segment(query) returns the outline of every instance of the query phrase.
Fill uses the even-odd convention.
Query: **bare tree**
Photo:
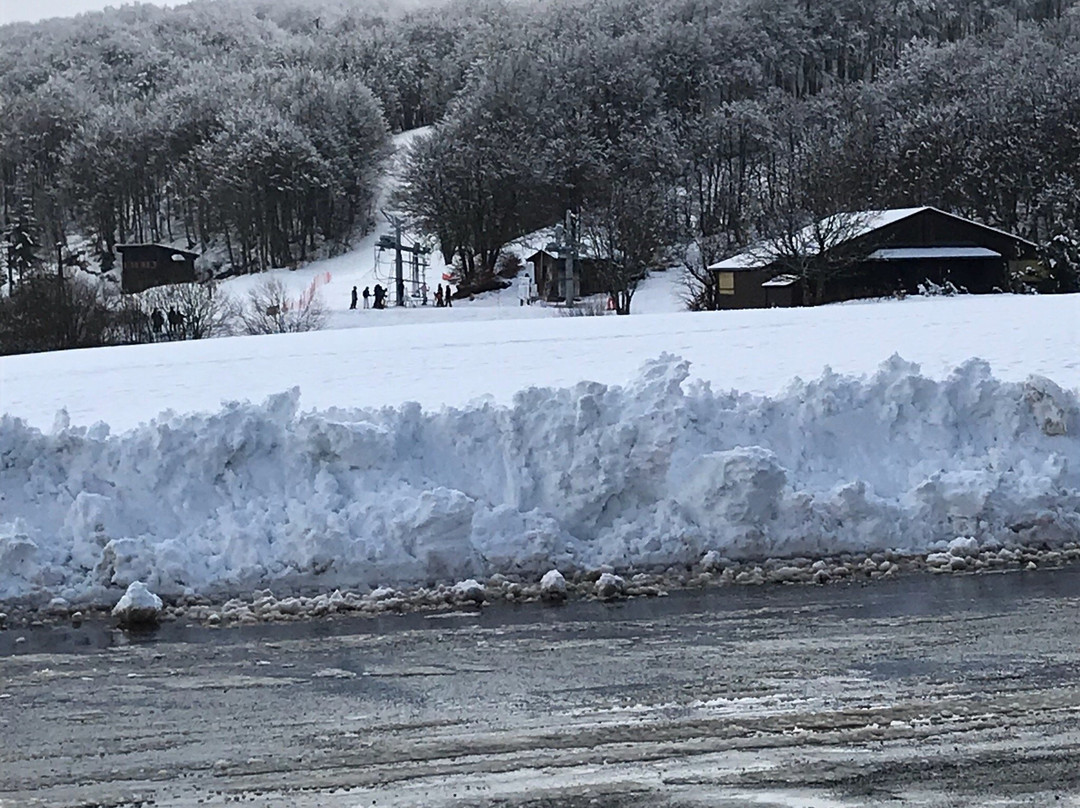
[[[178,333],[183,339],[199,339],[231,335],[235,333],[240,315],[240,306],[213,283],[185,283],[161,288],[160,294],[149,298],[153,304],[164,311],[171,309],[177,313]]]
[[[304,294],[298,300],[290,297],[283,283],[276,279],[270,279],[249,291],[247,303],[240,316],[244,331],[250,335],[300,332],[318,330],[325,324],[327,314],[317,293]]]
[[[664,184],[652,178],[642,179],[630,178],[623,182],[612,183],[601,200],[592,202],[581,214],[584,247],[597,258],[597,275],[602,287],[611,297],[617,315],[629,314],[632,300],[639,284],[646,276],[672,231],[668,192]]]
[[[690,311],[714,311],[720,307],[720,297],[717,273],[708,267],[730,251],[729,241],[726,235],[702,236],[695,242],[689,245],[684,255],[682,266],[682,274],[683,301]]]
[[[815,304],[824,303],[828,288],[834,282],[850,274],[858,261],[865,256],[860,251],[856,240],[868,231],[874,214],[869,212],[842,212],[814,221],[794,233],[787,229],[780,235],[774,260],[784,273],[800,278],[811,301]]]
[[[122,344],[137,344],[153,342],[155,338],[152,322],[146,300],[139,296],[116,293],[104,296],[111,313],[110,342]]]
[[[865,257],[865,245],[861,244],[860,238],[872,229],[878,214],[872,211],[835,213],[807,223],[798,213],[792,211],[781,217],[772,236],[748,248],[743,254],[748,267],[772,267],[780,274],[795,276],[802,285],[806,302],[815,305],[825,302],[830,286],[851,273],[859,261]]]
[[[109,343],[111,313],[96,287],[81,279],[57,278],[50,273],[35,271],[22,279],[16,289],[0,300],[0,354],[8,354],[101,346]]]

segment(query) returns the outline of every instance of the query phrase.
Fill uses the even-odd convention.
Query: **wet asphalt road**
[[[468,614],[363,617],[215,630],[170,623],[151,636],[130,637],[104,624],[0,630],[0,807],[42,806],[197,805],[602,808],[618,806],[1080,806],[1080,567],[1061,570],[965,576],[913,576],[866,586],[721,588],[616,604],[577,603],[558,608],[497,606]]]

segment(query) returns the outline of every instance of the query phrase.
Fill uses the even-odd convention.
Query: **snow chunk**
[[[956,557],[947,552],[935,552],[927,555],[926,560],[927,565],[933,568],[937,568],[948,567]]]
[[[947,550],[952,556],[966,558],[978,555],[980,548],[978,540],[973,537],[958,537],[949,542]]]
[[[1025,384],[1025,399],[1030,405],[1040,429],[1048,436],[1058,436],[1067,434],[1068,419],[1063,402],[1068,398],[1059,386],[1050,380],[1040,376],[1031,376]]]
[[[318,679],[352,679],[358,677],[355,672],[339,668],[330,667],[321,669],[311,674],[311,678]]]
[[[557,570],[553,569],[544,574],[540,582],[540,592],[543,600],[551,602],[558,602],[566,599],[567,595],[567,584],[563,575]]]
[[[457,599],[465,601],[472,601],[478,603],[483,603],[485,599],[485,593],[484,588],[479,582],[474,579],[468,579],[455,584],[452,591]]]
[[[160,597],[153,593],[140,581],[135,581],[129,585],[126,591],[112,611],[112,615],[118,618],[121,624],[131,626],[156,624],[160,618],[163,607],[163,603]]]
[[[596,595],[603,600],[610,600],[623,596],[625,589],[625,580],[619,576],[604,571],[596,581],[595,588]]]
[[[701,557],[700,564],[703,570],[707,572],[722,572],[726,566],[730,565],[730,560],[725,558],[715,550],[709,550]]]

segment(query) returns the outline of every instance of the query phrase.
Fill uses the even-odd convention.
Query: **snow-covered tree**
[[[587,192],[581,215],[583,239],[586,248],[597,260],[597,274],[603,290],[609,294],[617,314],[629,314],[633,297],[639,284],[656,264],[662,249],[673,241],[676,233],[673,182],[675,174],[671,163],[671,133],[657,124],[631,136],[625,136],[609,157],[610,167],[605,181],[595,181]]]
[[[951,0],[944,2],[745,0],[735,2],[591,0],[535,4],[461,0],[431,5],[380,3],[221,0],[166,9],[139,6],[7,28],[0,42],[0,224],[11,224],[24,181],[45,245],[59,241],[73,228],[96,238],[103,264],[118,240],[163,240],[231,250],[238,272],[311,257],[315,250],[339,250],[372,215],[372,180],[388,131],[438,123],[437,137],[418,145],[408,170],[411,212],[470,274],[487,272],[504,243],[596,198],[625,138],[660,123],[674,134],[681,238],[743,245],[763,236],[789,201],[792,158],[842,210],[928,202],[1047,243],[1061,229],[1047,210],[1044,190],[1060,176],[1078,178],[1077,94],[1080,52],[1075,3],[1058,0]],[[275,182],[258,191],[244,172]],[[250,136],[235,131],[241,117]]]

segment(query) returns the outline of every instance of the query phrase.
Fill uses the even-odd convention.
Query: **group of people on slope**
[[[362,296],[364,310],[369,308],[369,302],[373,300],[370,307],[376,309],[385,309],[388,291],[380,284],[376,284],[373,290],[366,286],[358,296],[357,286],[352,287],[351,295],[350,310],[357,309],[359,300]],[[439,283],[435,296],[435,307],[452,307],[452,290],[448,283],[445,288]]]
[[[150,321],[152,329],[155,335],[160,334],[165,326],[167,317],[168,329],[168,334],[174,334],[183,329],[186,318],[184,314],[173,307],[170,307],[166,315],[158,308],[154,308],[150,316]]]
[[[452,307],[452,291],[449,283],[445,286],[445,293],[442,284],[438,284],[435,296],[435,307]]]
[[[385,309],[386,303],[387,290],[379,284],[376,284],[373,290],[368,287],[364,288],[362,293],[363,305],[364,310],[369,308],[369,304],[373,297],[373,302],[370,307],[376,309]],[[358,296],[357,287],[353,286],[351,294],[350,310],[356,310],[358,302]]]

